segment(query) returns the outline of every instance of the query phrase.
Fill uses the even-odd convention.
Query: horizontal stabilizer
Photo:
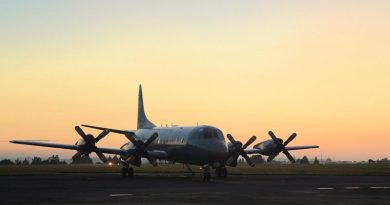
[[[81,126],[90,128],[94,129],[103,130],[108,130],[110,132],[121,134],[125,134],[130,132],[132,131],[121,130],[109,128],[95,126],[89,125],[81,125]]]

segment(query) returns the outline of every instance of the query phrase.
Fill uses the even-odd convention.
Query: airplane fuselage
[[[157,127],[150,129],[141,129],[134,131],[135,134],[139,140],[145,140],[150,137],[154,133],[158,133],[158,138],[146,149],[151,151],[156,150],[161,150],[166,152],[168,157],[166,160],[195,165],[214,164],[217,166],[225,162],[229,153],[228,145],[225,140],[222,132],[217,128],[210,126],[187,126],[185,127]],[[126,150],[134,149],[134,146],[130,141],[120,148]]]

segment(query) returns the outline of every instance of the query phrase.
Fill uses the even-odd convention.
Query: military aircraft
[[[18,140],[10,141],[12,143],[39,146],[65,149],[76,150],[76,154],[71,158],[75,160],[83,156],[87,156],[93,152],[105,163],[107,160],[104,154],[112,154],[119,155],[123,166],[121,173],[123,177],[133,177],[134,173],[133,165],[139,167],[142,163],[141,158],[146,158],[153,166],[157,166],[157,160],[164,160],[181,163],[185,164],[190,171],[192,172],[188,165],[199,165],[203,169],[203,181],[209,181],[211,177],[210,170],[215,169],[216,177],[226,178],[227,174],[226,166],[236,167],[238,158],[242,156],[250,166],[255,166],[247,154],[259,154],[268,156],[267,162],[272,161],[279,153],[283,152],[292,163],[296,162],[288,151],[304,149],[319,148],[315,145],[307,146],[286,146],[297,136],[294,132],[286,141],[276,137],[272,131],[269,132],[271,139],[260,143],[253,146],[253,148],[247,148],[257,139],[253,135],[245,144],[234,139],[232,135],[227,134],[226,138],[230,141],[226,142],[223,134],[221,130],[215,127],[206,125],[198,126],[184,126],[158,127],[147,119],[144,109],[142,89],[141,84],[139,87],[137,130],[123,130],[87,125],[80,126],[101,130],[103,131],[96,137],[90,134],[86,134],[79,126],[74,127],[76,131],[81,137],[74,145],[64,144],[57,144],[34,141],[22,141]],[[124,135],[129,141],[118,149],[97,147],[98,142],[111,132]]]

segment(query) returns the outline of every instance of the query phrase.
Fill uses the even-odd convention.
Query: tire
[[[131,166],[129,169],[128,167],[127,174],[129,178],[133,178],[134,174],[134,170]]]
[[[209,173],[203,173],[203,181],[205,182],[209,182],[211,178],[211,174]]]
[[[227,176],[227,169],[228,168],[225,167],[221,168],[221,176],[222,178],[226,178]]]
[[[121,170],[122,177],[125,178],[127,177],[127,172],[128,174],[127,168],[123,167]]]
[[[221,168],[216,168],[215,170],[215,174],[217,178],[218,178],[222,177],[222,173],[223,175],[222,170]]]

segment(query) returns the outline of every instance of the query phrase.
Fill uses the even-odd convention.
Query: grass
[[[316,165],[284,164],[264,164],[251,167],[244,165],[240,165],[236,167],[228,167],[229,174],[256,175],[317,175],[340,176],[390,176],[390,164],[338,164]],[[122,166],[115,165],[111,166],[105,165],[30,165],[24,166],[10,165],[8,166],[0,166],[0,176],[21,175],[52,175],[68,173],[119,173]],[[135,168],[135,173],[185,173],[189,171],[180,164],[173,165],[169,164],[161,164],[156,167],[152,167],[151,165],[144,165]],[[196,166],[192,166],[193,171],[198,172],[202,171]]]

